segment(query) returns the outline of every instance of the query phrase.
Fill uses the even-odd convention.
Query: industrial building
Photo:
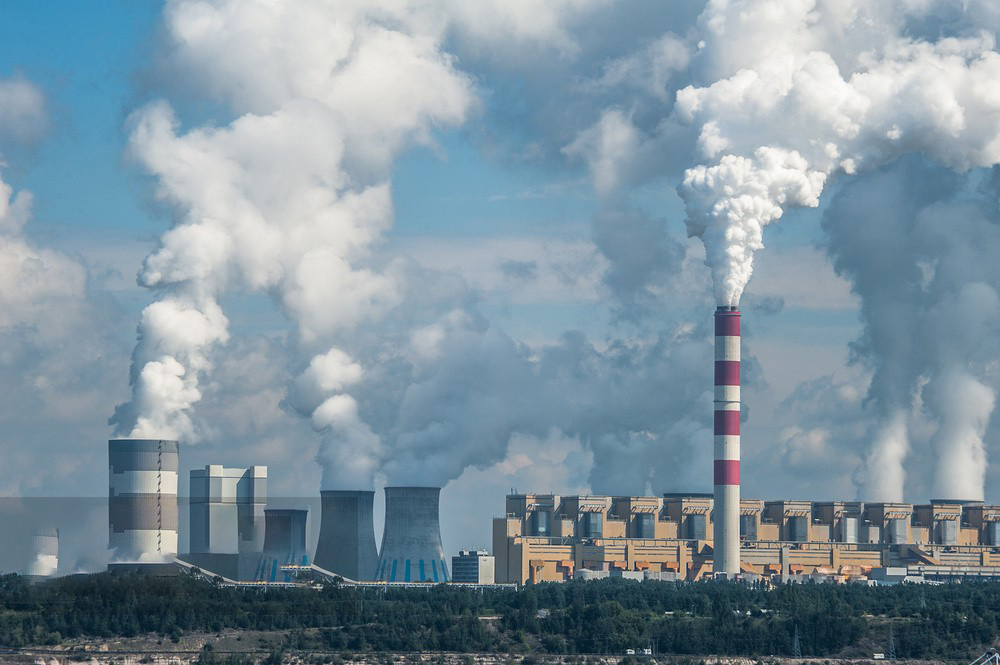
[[[254,466],[247,468],[227,468],[220,465],[208,465],[203,469],[190,470],[190,553],[203,553],[235,554],[241,552],[262,552],[264,537],[264,509],[267,499],[267,466]]]
[[[386,512],[383,537],[375,579],[384,582],[449,582],[449,575],[440,536],[439,515],[440,487],[385,487]]]
[[[375,546],[373,514],[374,491],[321,491],[322,518],[315,564],[311,564],[306,544],[308,510],[267,509],[267,467],[229,468],[217,464],[190,471],[190,551],[178,556],[178,445],[176,441],[122,438],[109,440],[109,545],[114,554],[108,569],[114,572],[143,571],[156,574],[171,574],[178,566],[199,569],[234,581],[293,582],[297,570],[311,568],[322,574],[359,582],[378,580],[391,583],[446,583],[450,578],[440,536],[438,487],[385,487],[386,515],[380,556]]]
[[[452,557],[452,582],[482,585],[491,585],[495,583],[495,558],[486,550],[459,550],[459,554]]]
[[[229,468],[219,465],[208,465],[202,469],[190,470],[189,541],[189,552],[179,556],[184,561],[232,580],[247,580],[256,578],[263,550],[265,526],[264,510],[267,500],[267,467]]]
[[[167,440],[121,438],[109,440],[109,549],[113,550],[112,559],[117,562],[163,562],[176,556],[178,549],[178,507],[177,498],[178,476],[178,442]]]
[[[1000,507],[977,502],[935,500],[923,505],[837,501],[742,500],[738,507],[740,575],[790,578],[803,575],[818,575],[833,579],[867,578],[875,570],[891,568],[928,579],[954,579],[975,576],[1000,576]],[[715,498],[711,495],[667,494],[660,497],[568,496],[512,493],[506,497],[506,515],[493,520],[493,544],[497,582],[525,584],[574,579],[579,571],[599,571],[614,574],[627,571],[692,581],[714,574]]]
[[[374,491],[321,490],[321,525],[314,562],[320,568],[350,580],[365,581],[374,579],[378,558],[375,540],[373,518]]]
[[[307,566],[309,559],[306,548],[307,510],[287,509],[265,509],[265,540],[256,580],[270,582],[290,582],[294,580],[294,573],[282,570],[282,566]]]

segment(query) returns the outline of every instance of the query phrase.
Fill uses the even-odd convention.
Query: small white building
[[[452,557],[452,582],[459,583],[467,583],[485,585],[495,584],[495,558],[485,550],[460,550],[458,555]]]

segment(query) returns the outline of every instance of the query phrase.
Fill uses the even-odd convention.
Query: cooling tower
[[[294,578],[294,572],[281,571],[281,567],[286,565],[305,566],[309,564],[306,543],[307,510],[287,509],[265,509],[265,530],[263,552],[256,579],[269,582],[291,582]]]
[[[109,548],[113,550],[112,559],[119,562],[162,561],[175,556],[177,552],[178,505],[177,498],[178,474],[178,442],[169,440],[139,439],[110,439],[109,444]]]
[[[38,581],[56,575],[58,568],[59,537],[58,530],[52,529],[39,532],[33,539],[32,544],[33,548],[32,553],[33,558],[29,563],[26,570],[26,577],[32,581]]]
[[[713,573],[731,578],[740,572],[740,534],[739,530],[740,496],[740,314],[736,307],[719,306],[715,313],[715,385],[714,408],[714,538]]]
[[[449,577],[440,536],[439,515],[439,503],[440,487],[385,487],[386,506],[384,531],[376,577],[378,581],[399,582],[449,582]]]
[[[321,523],[314,563],[319,567],[352,580],[365,581],[373,579],[378,562],[373,523],[373,513],[374,491],[339,491],[321,491]]]

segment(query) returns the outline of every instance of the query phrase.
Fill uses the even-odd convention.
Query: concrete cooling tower
[[[440,487],[385,487],[386,506],[384,531],[376,577],[377,581],[400,582],[449,582],[449,577],[440,535],[439,516],[439,503]]]
[[[337,491],[321,491],[321,524],[314,562],[316,566],[355,581],[373,580],[378,562],[373,523],[373,513],[374,491]]]
[[[265,509],[265,531],[263,553],[258,571],[257,580],[269,582],[292,582],[296,573],[283,571],[281,567],[286,565],[307,566],[309,562],[306,547],[307,510],[287,509]]]
[[[109,548],[113,550],[112,559],[119,562],[144,562],[165,561],[176,556],[178,545],[178,442],[169,440],[139,439],[110,439],[109,444]]]
[[[715,313],[715,386],[714,409],[714,541],[713,572],[719,576],[733,577],[740,573],[740,538],[739,525],[740,503],[740,412],[741,403],[740,386],[740,313],[735,306],[719,306]]]
[[[58,568],[59,536],[58,530],[53,529],[40,532],[32,539],[32,559],[27,566],[26,573],[27,579],[32,582],[40,581],[56,575]]]

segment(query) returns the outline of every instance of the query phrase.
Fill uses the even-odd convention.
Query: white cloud
[[[47,133],[50,123],[44,94],[35,84],[20,78],[0,79],[0,146],[5,141],[11,141],[18,144],[29,145],[36,143]]]

